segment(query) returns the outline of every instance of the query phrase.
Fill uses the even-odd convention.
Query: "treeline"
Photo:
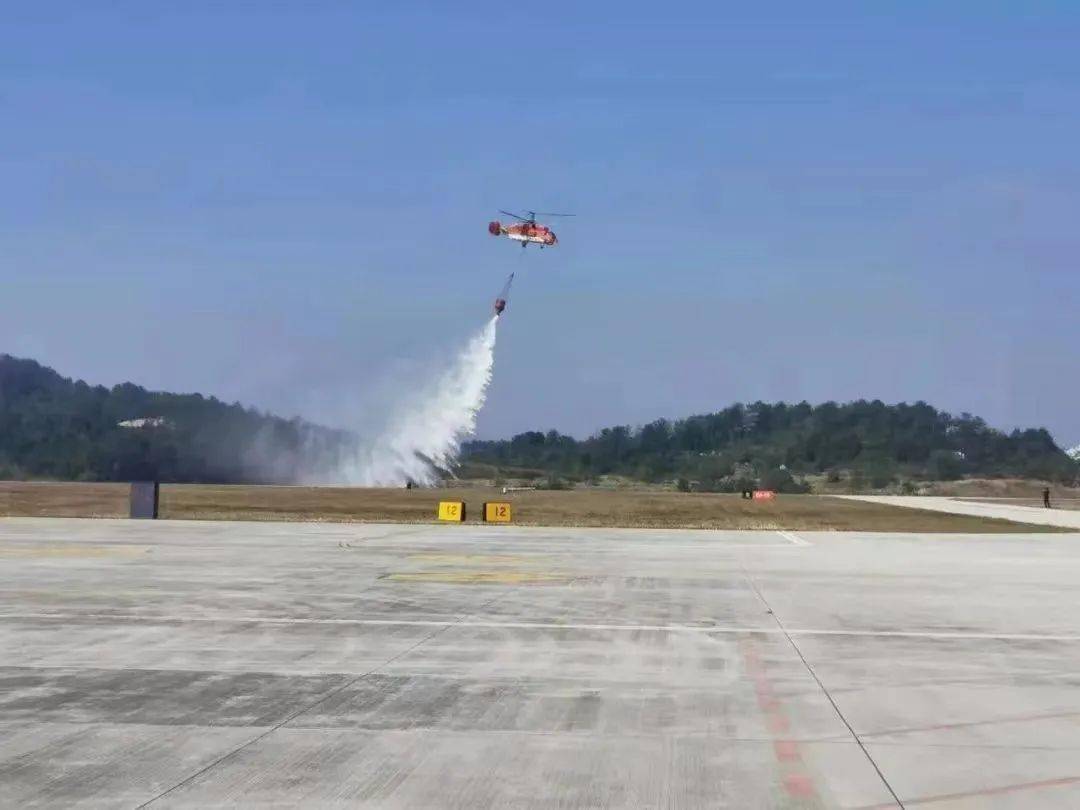
[[[882,488],[901,479],[951,480],[967,476],[1037,478],[1071,483],[1076,480],[1080,466],[1062,451],[1045,429],[1014,430],[1010,434],[991,428],[981,419],[966,413],[955,416],[924,403],[887,405],[880,401],[859,401],[843,404],[829,402],[819,405],[758,402],[734,405],[718,412],[671,421],[660,419],[638,428],[614,426],[581,441],[554,431],[522,433],[509,440],[469,442],[463,457],[471,462],[503,468],[532,468],[579,481],[614,474],[652,482],[679,480],[684,487],[717,491],[735,491],[750,483],[790,491],[802,489],[798,476],[813,473],[854,478],[856,487]]]
[[[197,394],[181,395],[149,391],[129,383],[107,388],[68,379],[35,362],[0,354],[0,478],[44,478],[99,481],[153,479],[176,482],[270,482],[289,483],[323,469],[333,469],[339,455],[354,440],[348,434],[317,427],[299,420],[287,420]],[[122,427],[121,423],[134,421],[137,426]]]
[[[924,403],[887,405],[879,401],[848,403],[735,405],[718,412],[671,421],[661,419],[640,427],[615,426],[582,440],[554,432],[527,432],[503,441],[472,441],[463,448],[464,467],[484,465],[510,476],[530,470],[551,480],[588,481],[609,474],[650,482],[678,481],[686,488],[731,492],[749,484],[798,492],[807,473],[847,479],[856,488],[881,488],[899,480],[1013,476],[1075,483],[1080,465],[1059,448],[1044,428],[999,432],[971,414],[951,415]],[[106,481],[156,478],[161,481],[214,483],[332,481],[343,457],[356,453],[358,437],[297,420],[287,420],[210,397],[153,392],[129,383],[107,388],[65,378],[36,362],[0,355],[0,478],[44,478]]]

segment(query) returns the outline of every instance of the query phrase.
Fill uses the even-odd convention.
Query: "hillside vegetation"
[[[924,403],[887,405],[879,401],[858,401],[846,404],[770,403],[737,404],[718,412],[671,421],[660,419],[639,428],[617,425],[582,441],[554,432],[527,432],[502,441],[475,441],[467,444],[465,456],[470,463],[504,467],[533,468],[574,480],[615,474],[646,481],[679,480],[681,488],[710,491],[735,491],[747,486],[760,485],[785,491],[806,490],[800,478],[813,475],[837,483],[843,478],[851,489],[880,489],[902,480],[952,480],[967,476],[1036,478],[1071,484],[1076,480],[1080,466],[1060,449],[1045,429],[1014,430],[1008,434],[990,427],[981,419],[966,413],[955,417]]]
[[[292,482],[302,473],[333,466],[336,454],[352,441],[348,433],[320,428],[298,420],[286,420],[202,395],[153,392],[128,382],[109,388],[68,379],[36,362],[0,354],[0,478],[45,478],[63,480],[112,481],[151,479],[179,482]]]
[[[524,433],[507,440],[469,442],[463,449],[463,474],[482,469],[494,477],[543,477],[549,486],[614,476],[655,483],[678,481],[683,489],[734,491],[746,486],[764,486],[785,491],[805,491],[807,475],[855,489],[880,488],[902,480],[954,480],[965,476],[1033,478],[1073,484],[1080,466],[1057,446],[1044,428],[1001,433],[970,414],[952,416],[923,403],[890,405],[860,401],[851,403],[735,405],[718,412],[671,421],[659,420],[638,428],[616,425],[582,441],[553,431]],[[33,361],[0,355],[0,478],[117,481],[154,478],[174,482],[235,483],[287,483],[332,479],[341,455],[355,451],[359,438],[349,433],[282,418],[201,395],[152,392],[129,382],[109,388],[68,379]]]

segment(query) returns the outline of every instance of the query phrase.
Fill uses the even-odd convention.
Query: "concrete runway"
[[[0,519],[0,807],[34,807],[734,808],[1076,808],[1080,801],[1080,535],[932,535],[535,529],[522,528]]]
[[[980,517],[1004,519],[1024,523],[1063,527],[1080,531],[1080,510],[1068,508],[1047,509],[1042,507],[1012,504],[1004,501],[990,503],[936,496],[893,496],[849,495],[842,498],[881,504]]]

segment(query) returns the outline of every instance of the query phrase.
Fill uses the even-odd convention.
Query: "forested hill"
[[[293,482],[304,474],[333,468],[337,456],[353,439],[347,434],[320,428],[298,420],[287,420],[197,394],[181,395],[148,391],[129,382],[110,388],[69,380],[35,362],[0,354],[0,478],[50,478],[70,480],[131,480],[157,478],[164,481],[203,482]]]
[[[854,478],[858,487],[882,487],[902,478],[951,479],[966,475],[1026,477],[1075,482],[1080,465],[1061,450],[1043,428],[1001,433],[972,415],[951,416],[924,403],[891,405],[860,401],[846,404],[799,405],[756,403],[674,421],[659,420],[639,428],[612,426],[583,441],[553,432],[527,432],[509,440],[469,442],[464,449],[464,461],[492,466],[510,475],[510,468],[525,468],[580,481],[611,473],[652,482],[679,480],[698,489],[733,490],[749,482],[790,490],[799,488],[794,478],[813,473]],[[200,395],[153,392],[129,383],[106,388],[68,379],[33,361],[0,355],[0,478],[49,478],[75,480],[130,480],[151,478],[187,482],[294,482],[314,479],[332,481],[341,454],[355,451],[357,439],[350,434],[281,418]]]
[[[965,476],[1015,476],[1074,482],[1080,466],[1058,447],[1045,429],[1017,430],[1007,433],[989,427],[982,419],[968,414],[953,416],[924,403],[887,405],[879,401],[859,401],[845,404],[795,405],[761,403],[731,406],[722,411],[672,421],[658,420],[639,428],[610,427],[583,441],[553,432],[527,432],[502,441],[475,441],[467,444],[465,456],[472,463],[545,470],[580,480],[613,473],[649,481],[681,479],[684,487],[693,482],[694,488],[732,491],[751,481],[790,491],[799,488],[793,477],[816,473],[856,480],[856,487],[882,488],[901,479],[953,479]]]

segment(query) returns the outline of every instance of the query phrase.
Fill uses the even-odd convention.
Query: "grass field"
[[[415,523],[433,522],[439,499],[465,500],[470,523],[480,520],[482,502],[501,499],[512,503],[514,522],[521,525],[665,528],[825,530],[912,532],[1015,532],[1056,531],[1052,528],[838,499],[825,496],[780,496],[775,501],[750,502],[735,495],[595,490],[513,492],[505,496],[496,488],[457,488],[450,490],[427,490],[201,485],[162,485],[160,517],[176,519],[339,521]],[[128,514],[128,484],[0,482],[0,516],[123,517]]]

